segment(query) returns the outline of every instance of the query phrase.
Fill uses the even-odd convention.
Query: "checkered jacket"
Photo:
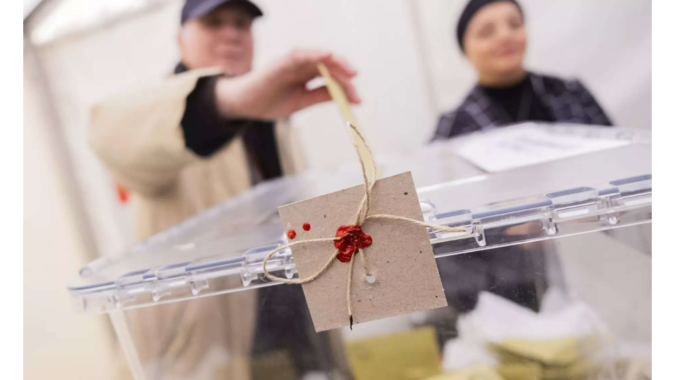
[[[530,75],[535,95],[548,111],[555,122],[563,122],[612,126],[611,122],[591,93],[577,80],[567,80],[531,73]],[[476,85],[457,109],[443,114],[438,123],[433,140],[449,138],[464,134],[482,130],[487,130],[512,123],[511,119],[504,113],[503,109],[495,105],[491,99]]]

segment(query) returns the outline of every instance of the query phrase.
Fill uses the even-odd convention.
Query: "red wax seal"
[[[336,258],[342,262],[349,262],[357,250],[372,245],[372,237],[363,233],[360,225],[349,225],[347,226],[340,226],[337,231],[336,237],[343,239],[334,241],[334,245],[340,252]]]
[[[291,238],[291,240],[295,238],[296,234],[295,230],[291,229],[287,232],[287,235],[290,240]]]
[[[303,228],[305,231],[309,231],[311,227],[309,223],[305,223],[303,224]]]

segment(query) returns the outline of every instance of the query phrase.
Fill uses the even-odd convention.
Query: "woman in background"
[[[523,65],[527,42],[527,35],[524,25],[524,15],[519,4],[513,0],[470,0],[460,17],[456,30],[456,34],[460,49],[476,70],[478,82],[458,108],[441,115],[433,140],[445,139],[472,132],[526,121],[563,122],[610,126],[611,122],[594,97],[578,80],[568,80],[528,72]]]
[[[524,16],[519,4],[513,0],[470,0],[461,14],[456,31],[460,48],[477,72],[478,82],[458,108],[441,115],[433,140],[446,139],[469,133],[527,121],[579,123],[610,126],[611,122],[591,93],[577,80],[570,81],[528,72],[523,65],[527,42],[527,34],[524,25]],[[484,252],[475,252],[437,261],[450,308],[457,315],[474,310],[481,291],[488,291],[534,311],[539,311],[544,293],[551,287],[564,287],[561,269],[553,244],[546,242],[534,242],[526,245],[500,248]],[[487,236],[488,240],[495,240],[506,234],[527,234],[528,231],[510,229],[492,231],[493,237]],[[453,331],[444,326],[448,336],[440,336],[444,340],[452,337]]]

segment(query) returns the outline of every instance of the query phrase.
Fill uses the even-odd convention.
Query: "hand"
[[[325,102],[331,99],[326,86],[310,90],[306,88],[307,83],[320,75],[317,65],[323,63],[336,81],[342,86],[349,101],[358,105],[360,101],[351,80],[357,73],[345,61],[327,52],[315,50],[296,50],[274,63],[263,69],[232,78],[222,78],[216,86],[216,96],[220,113],[227,118],[240,118],[272,120],[287,117],[295,112],[319,103]]]

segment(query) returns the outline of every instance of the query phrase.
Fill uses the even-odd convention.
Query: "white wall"
[[[90,148],[88,140],[88,122],[90,106],[112,94],[124,91],[130,91],[170,73],[178,56],[175,46],[178,14],[181,2],[173,1],[108,24],[93,31],[74,34],[37,48],[40,60],[49,82],[55,104],[72,153],[74,166],[98,246],[98,250],[101,255],[111,254],[127,247],[133,241],[133,226],[131,210],[117,201],[112,178]]]
[[[40,101],[42,89],[30,57],[24,56],[24,180],[23,184],[24,192],[24,285],[24,379],[111,379],[117,370],[113,365],[113,343],[104,316],[92,317],[77,315],[72,309],[70,299],[65,288],[67,282],[85,261],[86,253],[73,212],[72,204],[68,204],[63,167],[59,166],[47,128],[52,128],[53,124],[45,104]]]
[[[528,66],[535,71],[571,78],[580,78],[591,90],[617,125],[651,129],[651,0],[519,0],[524,10],[529,40],[527,60]],[[453,108],[460,102],[475,82],[475,75],[472,68],[459,52],[454,30],[460,13],[467,1],[461,0],[415,0],[415,4],[419,18],[420,32],[426,66],[432,78],[433,103],[437,113]]]
[[[366,1],[352,0],[326,1],[320,2],[309,0],[261,0],[260,4],[267,13],[256,31],[258,42],[258,62],[264,64],[293,48],[302,47],[317,47],[337,52],[345,57],[359,72],[355,84],[363,99],[363,105],[356,108],[356,115],[376,153],[400,154],[423,145],[431,137],[426,126],[434,123],[435,117],[422,76],[424,66],[417,52],[417,43],[410,13],[409,0]],[[307,155],[313,168],[322,169],[340,165],[346,158],[355,159],[335,105],[326,104],[298,113],[294,118],[294,124],[300,129]]]

